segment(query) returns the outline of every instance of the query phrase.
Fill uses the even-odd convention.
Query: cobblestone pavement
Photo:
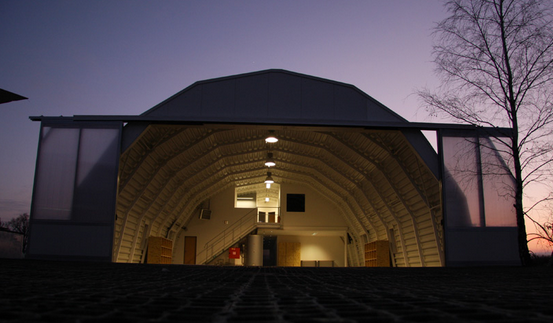
[[[17,260],[0,260],[1,287],[0,292],[0,322],[195,322],[489,322],[553,322],[553,271],[552,267],[444,268],[278,268],[111,264]]]

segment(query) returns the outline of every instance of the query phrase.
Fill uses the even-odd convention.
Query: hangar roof
[[[195,83],[145,112],[142,116],[161,117],[174,117],[180,119],[206,121],[273,123],[300,123],[336,125],[362,121],[407,123],[406,120],[371,97],[352,85],[283,70],[270,69],[262,71],[219,78],[201,81]]]

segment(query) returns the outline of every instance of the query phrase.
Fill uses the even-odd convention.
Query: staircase
[[[246,214],[236,222],[218,235],[206,243],[203,250],[196,256],[199,261],[199,264],[207,264],[216,258],[224,252],[230,247],[248,235],[256,229],[257,217],[257,209],[253,209]]]
[[[280,224],[275,223],[271,224],[263,221],[258,223],[258,208],[251,210],[241,218],[214,238],[209,241],[205,244],[204,249],[197,254],[198,264],[207,264],[209,263],[231,247],[250,234],[259,227],[274,227],[281,228]]]

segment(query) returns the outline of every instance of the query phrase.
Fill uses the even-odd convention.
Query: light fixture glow
[[[271,188],[271,183],[266,183],[266,188],[269,189]]]
[[[276,165],[276,164],[273,158],[273,154],[272,153],[268,153],[267,155],[267,159],[265,163],[265,166],[270,167],[272,167]]]
[[[271,172],[267,172],[267,176],[264,182],[266,184],[270,184],[274,183],[274,181],[271,175]]]
[[[270,201],[269,197],[265,197],[265,202],[269,202]]]
[[[274,143],[278,142],[278,138],[274,137],[276,136],[271,135],[265,139],[265,142],[268,143]]]
[[[274,130],[269,130],[269,134],[268,136],[265,140],[266,143],[274,143],[278,142],[278,138],[275,136],[274,135]]]

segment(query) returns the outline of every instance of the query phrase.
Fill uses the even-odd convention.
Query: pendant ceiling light
[[[278,138],[277,138],[274,136],[270,136],[265,139],[266,143],[274,143],[278,142]]]
[[[267,155],[267,159],[265,163],[265,166],[270,167],[272,167],[276,165],[276,164],[273,158],[273,153],[268,153]]]
[[[267,176],[264,182],[264,183],[269,184],[275,183],[274,182],[274,181],[271,175],[272,175],[271,172],[267,172]]]
[[[270,132],[269,130],[270,134],[265,140],[266,143],[274,143],[278,142],[278,138],[273,135],[273,131],[271,130]]]

